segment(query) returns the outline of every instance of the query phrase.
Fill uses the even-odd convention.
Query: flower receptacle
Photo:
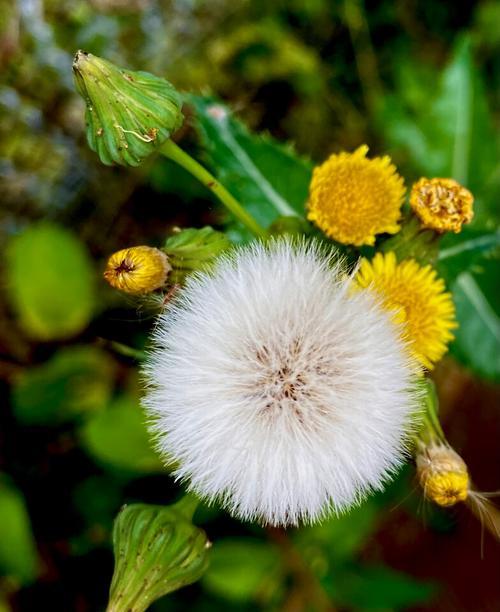
[[[108,61],[83,51],[77,51],[73,63],[73,71],[76,87],[86,104],[86,129],[89,146],[97,153],[104,164],[118,164],[128,166],[137,166],[171,136],[183,123],[181,94],[167,81],[143,71],[136,72],[120,68]]]

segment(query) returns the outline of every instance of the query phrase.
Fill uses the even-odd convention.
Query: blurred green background
[[[450,354],[435,371],[446,434],[469,465],[478,490],[500,488],[499,350],[498,203],[500,173],[498,167],[500,4],[492,1],[463,3],[404,0],[292,0],[284,1],[174,0],[0,0],[0,144],[1,220],[0,384],[3,404],[0,416],[0,610],[104,610],[113,566],[110,539],[112,520],[123,503],[136,501],[165,504],[177,498],[180,492],[149,446],[139,405],[140,387],[134,355],[125,348],[142,349],[153,322],[155,304],[133,302],[108,288],[100,277],[106,257],[115,250],[136,244],[160,245],[173,227],[224,226],[226,218],[208,193],[165,159],[151,159],[139,169],[105,168],[84,142],[83,102],[74,91],[71,72],[72,55],[79,47],[125,66],[164,75],[181,90],[220,96],[246,125],[292,145],[301,156],[318,162],[330,153],[368,143],[372,154],[390,154],[409,184],[421,176],[454,176],[476,195],[476,220],[459,236],[446,237],[440,269],[454,292],[461,328]],[[214,543],[210,569],[201,581],[155,603],[154,610],[414,610],[473,611],[499,609],[500,546],[485,532],[482,558],[480,524],[462,507],[443,512],[423,503],[409,465],[388,489],[342,519],[283,533],[236,522],[216,509],[200,508],[195,517]],[[186,105],[187,120],[178,137],[197,158],[213,161],[195,129],[194,110]],[[229,188],[238,190],[238,175],[225,177]]]

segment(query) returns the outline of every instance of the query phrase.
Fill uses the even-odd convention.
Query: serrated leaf
[[[107,354],[94,347],[82,346],[62,349],[54,357],[44,364],[24,371],[14,383],[12,393],[12,403],[15,415],[23,424],[38,425],[57,424],[77,418],[82,415],[89,414],[107,405],[112,390],[113,382],[113,364]]]
[[[160,472],[163,468],[161,461],[151,446],[145,422],[145,418],[138,402],[131,398],[124,396],[116,400],[104,410],[98,413],[86,422],[81,431],[82,443],[84,447],[95,460],[108,468],[136,473],[151,473]]]
[[[500,380],[500,320],[485,294],[478,278],[468,271],[459,275],[452,288],[456,309],[459,327],[455,334],[456,338],[451,348],[455,355],[471,367],[474,371],[480,375],[493,380]],[[496,276],[491,280],[495,283]]]
[[[82,243],[69,231],[59,226],[47,223],[41,223],[32,226],[11,240],[7,250],[7,286],[9,297],[21,325],[31,337],[45,341],[65,338],[80,332],[88,323],[95,307],[94,284],[94,275],[90,259]]]
[[[209,163],[216,175],[259,223],[268,227],[277,217],[295,215],[303,216],[307,197],[312,168],[309,162],[297,156],[290,147],[286,147],[269,137],[251,134],[241,122],[232,115],[231,110],[214,97],[191,96],[190,100],[197,112],[198,125]]]
[[[23,495],[5,479],[0,476],[0,574],[12,577],[24,584],[32,582],[36,578],[39,567],[39,560]]]

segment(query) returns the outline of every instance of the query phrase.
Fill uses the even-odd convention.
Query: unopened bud
[[[109,259],[103,275],[111,286],[127,293],[136,294],[147,294],[161,287],[165,284],[171,266],[165,253],[158,249],[147,246],[135,246],[115,252]]]
[[[425,497],[437,504],[444,507],[452,506],[467,499],[469,494],[469,476],[466,464],[462,459],[452,448],[445,444],[431,444],[427,446],[422,446],[416,456],[417,475]]]
[[[115,163],[123,165],[137,166],[158,147],[162,144],[182,125],[183,117],[181,110],[182,102],[181,94],[167,81],[143,71],[136,72],[120,68],[108,61],[82,51],[77,51],[73,63],[73,70],[76,86],[86,103],[87,138],[89,145],[99,156],[103,163],[109,165]]]
[[[207,568],[209,543],[205,532],[192,524],[191,519],[197,502],[187,496],[176,504],[167,507],[142,504],[135,504],[122,508],[115,521],[113,531],[113,546],[115,558],[115,567],[110,592],[110,597],[107,612],[143,612],[155,601],[164,595],[198,580]]]
[[[453,179],[443,178],[436,178],[430,179],[422,178],[412,186],[410,198],[410,205],[424,227],[440,232],[451,231],[456,233],[460,232],[463,224],[470,222],[473,216],[473,194]]]
[[[209,225],[200,229],[191,228],[182,230],[167,239],[165,245],[165,251],[168,255],[169,260],[172,266],[172,281],[181,283],[188,274],[196,270],[207,269],[221,253],[227,250],[231,247],[231,243],[224,233],[214,230]]]

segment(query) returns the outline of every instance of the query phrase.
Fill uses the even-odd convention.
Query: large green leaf
[[[488,274],[477,276],[468,271],[460,274],[452,287],[459,325],[452,349],[455,355],[471,367],[478,374],[493,380],[500,380],[500,320],[486,294],[488,287],[492,289],[497,283],[497,272],[493,270]]]
[[[336,576],[332,578],[330,591],[334,600],[357,610],[399,610],[427,602],[432,597],[436,590],[433,584],[421,582],[412,577],[383,566],[378,567],[360,566],[345,570]]]
[[[370,499],[360,506],[352,509],[350,512],[338,517],[333,517],[327,520],[309,527],[304,527],[295,534],[295,541],[314,564],[314,557],[316,553],[320,555],[322,551],[327,551],[327,556],[330,561],[337,564],[353,557],[364,544],[366,540],[375,529],[379,510],[377,503],[374,499]]]
[[[158,456],[152,449],[146,427],[144,415],[138,403],[131,397],[125,396],[116,400],[104,410],[98,413],[86,422],[81,431],[83,445],[89,453],[98,462],[109,468],[138,473],[154,473],[162,470],[162,464]]]
[[[22,494],[2,477],[0,477],[0,574],[13,577],[21,583],[30,583],[36,578],[39,568],[39,559],[31,529],[30,521]]]
[[[466,228],[459,234],[448,234],[441,241],[437,264],[440,274],[449,282],[453,281],[458,275],[469,270],[484,258],[496,254],[500,249],[500,231],[487,233]]]
[[[406,81],[400,82],[401,92],[388,96],[381,101],[378,118],[380,130],[391,145],[401,149],[409,156],[413,166],[419,173],[429,176],[452,177],[471,189],[476,198],[475,206],[476,214],[475,227],[486,226],[492,227],[492,219],[499,218],[496,203],[499,188],[497,167],[498,145],[481,75],[474,63],[469,38],[463,37],[458,40],[451,59],[443,71],[437,85],[429,79],[419,80],[422,91],[419,100],[427,100],[416,107],[410,108],[404,105]],[[407,71],[413,67],[408,63]]]
[[[113,363],[106,353],[94,347],[84,346],[63,348],[51,359],[44,364],[24,371],[14,383],[12,394],[13,409],[18,419],[25,424],[51,425],[74,419],[81,415],[89,414],[107,405],[113,386]]]
[[[94,309],[94,281],[91,261],[82,243],[69,231],[53,224],[41,223],[32,226],[11,240],[7,250],[8,262],[7,273],[8,282],[7,287],[11,301],[21,325],[31,337],[41,340],[53,340],[71,336],[79,332],[88,324]]]
[[[210,565],[202,580],[207,589],[229,600],[241,602],[259,597],[265,599],[266,590],[275,591],[276,585],[283,573],[280,555],[273,545],[260,540],[249,538],[226,538],[215,543],[211,552]]]
[[[213,169],[216,175],[254,217],[260,224],[267,226],[280,216],[303,215],[311,174],[311,164],[294,153],[291,147],[285,146],[266,136],[251,134],[243,124],[233,116],[230,110],[223,103],[212,97],[191,96],[190,100],[196,109],[199,129],[206,152],[208,163]]]

